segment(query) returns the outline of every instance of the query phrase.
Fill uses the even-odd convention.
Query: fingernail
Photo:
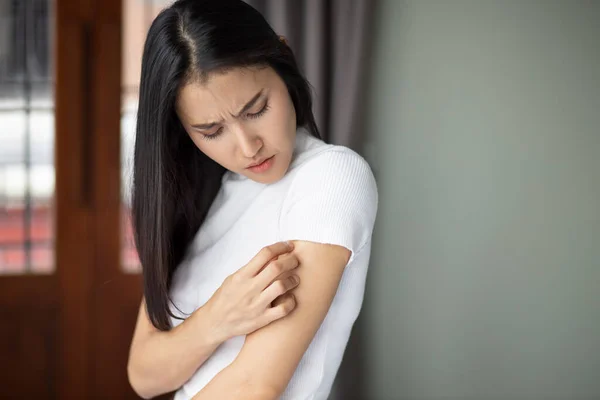
[[[295,248],[294,247],[293,243],[289,241],[286,241],[287,246],[291,249]]]

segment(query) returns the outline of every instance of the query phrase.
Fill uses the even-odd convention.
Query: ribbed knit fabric
[[[231,172],[224,174],[222,187],[212,205],[206,220],[190,247],[186,257],[175,273],[171,290],[171,295],[176,306],[172,310],[183,318],[205,303],[221,285],[224,279],[247,263],[262,247],[284,240],[301,240],[345,246],[352,253],[329,311],[298,366],[281,400],[327,400],[353,325],[361,308],[371,248],[371,238],[377,210],[378,198],[376,183],[368,164],[361,156],[348,148],[326,144],[301,128],[297,132],[294,155],[288,171],[280,181],[267,185],[258,183],[242,175]],[[233,338],[222,344],[175,395],[175,400],[190,399],[219,372],[233,361],[243,346],[245,336]],[[173,319],[174,326],[181,320]]]

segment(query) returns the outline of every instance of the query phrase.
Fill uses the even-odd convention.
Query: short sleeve
[[[367,162],[358,153],[346,148],[342,148],[323,152],[299,166],[282,207],[280,223],[280,240],[298,240],[343,246],[352,252],[350,263],[371,237],[378,207],[378,193],[375,179]]]

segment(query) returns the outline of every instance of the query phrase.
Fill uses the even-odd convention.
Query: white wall
[[[371,140],[368,157],[376,171],[380,190],[380,211],[376,228],[366,303],[360,320],[367,332],[367,399],[553,399],[600,398],[600,1],[428,1],[381,0],[378,11],[367,128]]]

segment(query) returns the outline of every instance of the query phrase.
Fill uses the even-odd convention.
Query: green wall
[[[366,398],[371,399],[600,399],[600,1],[419,1],[379,0],[368,97],[367,154],[379,181],[380,209],[375,232],[366,301],[359,323],[365,332]]]

